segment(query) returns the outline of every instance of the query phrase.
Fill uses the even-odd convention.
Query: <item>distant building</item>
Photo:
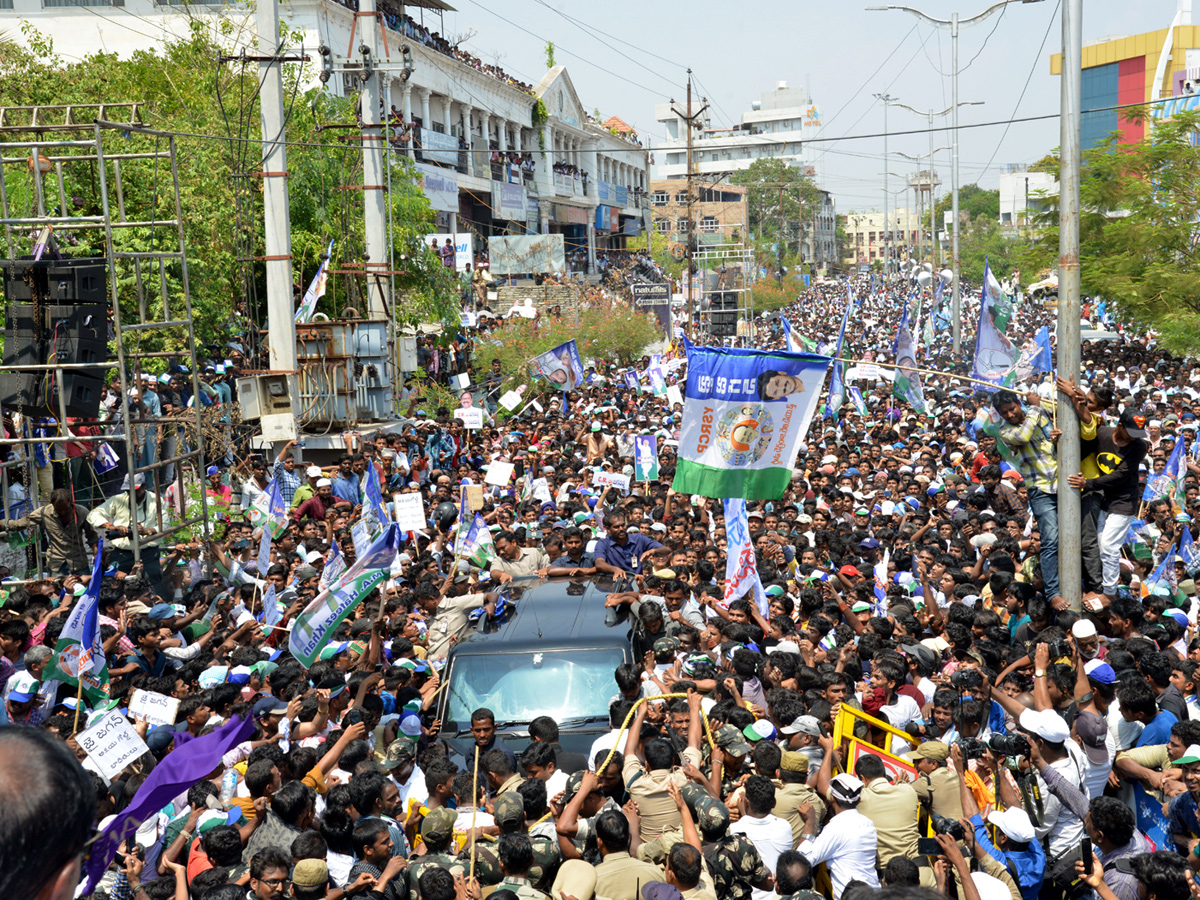
[[[724,128],[712,128],[710,118],[702,129],[693,133],[693,172],[709,179],[747,169],[758,158],[779,158],[806,174],[815,174],[810,163],[806,163],[803,141],[816,137],[821,131],[821,112],[802,88],[788,88],[787,82],[780,82],[775,89],[763,93],[736,125]],[[655,116],[668,138],[654,146],[653,179],[685,178],[687,174],[687,122],[675,110],[686,113],[686,106],[678,101],[655,105]],[[698,110],[702,104],[693,96],[693,109]]]
[[[1045,208],[1046,196],[1058,196],[1059,184],[1049,173],[1029,171],[1022,166],[1010,166],[1000,175],[999,196],[1000,224],[1006,226],[1032,226],[1032,218]]]
[[[915,254],[918,235],[921,224],[915,211],[904,208],[888,210],[886,229],[883,213],[877,211],[851,212],[846,215],[845,228],[847,239],[847,255],[843,262],[846,266],[869,265],[877,261],[882,263],[885,257],[885,238],[890,227],[890,247],[893,265]]]
[[[749,219],[747,188],[724,183],[718,184],[694,180],[696,198],[691,207],[696,223],[695,231],[700,245],[707,243],[735,243],[746,237]],[[686,180],[658,179],[650,182],[650,201],[652,226],[658,233],[668,237],[673,255],[681,256],[686,243],[688,210]]]
[[[1200,26],[1192,25],[1191,0],[1179,0],[1176,15],[1168,28],[1132,36],[1108,37],[1085,44],[1082,50],[1082,112],[1081,139],[1084,152],[1101,143],[1113,132],[1118,132],[1120,143],[1136,143],[1146,137],[1145,123],[1132,122],[1121,116],[1115,107],[1149,103],[1186,94],[1185,81],[1200,85]],[[1052,75],[1061,75],[1061,54],[1053,54],[1050,65]],[[1170,114],[1164,103],[1154,115]]]

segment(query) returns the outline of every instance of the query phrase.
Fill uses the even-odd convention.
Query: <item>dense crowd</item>
[[[861,278],[840,356],[861,361],[843,373],[857,393],[813,421],[782,497],[747,501],[749,534],[766,601],[725,600],[727,532],[722,502],[672,490],[683,407],[652,387],[651,368],[682,387],[688,367],[680,345],[626,370],[588,359],[585,383],[539,413],[509,419],[498,402],[519,372],[476,371],[469,337],[447,348],[423,339],[421,368],[469,373],[487,418],[472,432],[447,409],[414,404],[407,419],[376,435],[346,434],[346,452],[324,467],[299,460],[295,443],[265,456],[230,445],[233,465],[208,472],[214,540],[175,543],[156,535],[160,497],[137,476],[133,498],[114,488],[81,502],[69,459],[48,463],[65,488],[29,492],[26,507],[2,525],[45,541],[46,573],[8,588],[0,612],[0,856],[0,897],[73,897],[93,835],[128,813],[205,739],[221,745],[216,761],[143,816],[88,890],[115,900],[276,900],[280,898],[722,900],[953,896],[968,898],[1170,900],[1200,895],[1191,870],[1200,844],[1200,644],[1189,526],[1200,510],[1196,453],[1200,370],[1158,347],[1153,336],[1116,325],[1117,340],[1084,345],[1082,372],[1026,376],[998,392],[950,374],[925,374],[923,409],[895,396],[888,363],[910,285]],[[584,739],[549,716],[511,725],[480,706],[468,722],[479,765],[450,752],[437,711],[445,661],[466,629],[539,578],[594,582],[629,618],[630,655],[613,673],[608,723]],[[408,534],[386,573],[306,668],[289,650],[288,627],[362,549],[354,528],[370,512],[372,483],[387,497],[419,494],[429,527]],[[45,676],[75,605],[94,594],[111,697],[78,701],[76,686]],[[783,349],[786,327],[831,354],[847,302],[847,285],[818,284],[778,316],[757,320],[754,347]],[[107,776],[84,748],[88,730],[112,709],[128,712],[136,689],[176,701],[169,722],[126,714],[147,751]],[[909,303],[922,368],[965,376],[970,359],[953,359],[948,322],[926,293],[921,314]],[[463,485],[478,488],[495,555],[468,563],[455,552]],[[1084,539],[1078,552],[1058,546],[1057,480],[1081,491]],[[633,476],[636,438],[655,437],[659,477],[624,491],[602,475]],[[1015,344],[1029,343],[1054,312],[1017,302],[1007,332]],[[1085,458],[1080,473],[1056,471],[1055,440],[1078,428]],[[1057,586],[1068,551],[1083,571],[1083,609],[1072,610]],[[287,511],[273,537],[254,516],[274,484]],[[1185,458],[1182,482],[1144,502],[1145,485]],[[146,427],[138,453],[166,459],[167,428]],[[130,394],[141,405],[176,390],[171,374]],[[966,293],[963,347],[972,348],[979,304]],[[512,481],[488,483],[489,468],[512,463]],[[600,255],[611,273],[646,261]],[[130,544],[133,529],[146,533],[135,565]],[[107,557],[94,571],[92,552],[102,537]],[[266,596],[277,599],[280,617],[269,625]],[[1053,412],[1060,395],[1074,412]]]

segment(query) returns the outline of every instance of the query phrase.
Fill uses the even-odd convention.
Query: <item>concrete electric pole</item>
[[[1082,0],[1064,0],[1062,7],[1062,42],[1060,140],[1060,247],[1057,335],[1057,372],[1061,377],[1077,380],[1080,372],[1080,237]],[[1058,426],[1062,432],[1058,442],[1058,561],[1060,592],[1075,612],[1081,609],[1081,495],[1066,482],[1068,477],[1080,472],[1080,435],[1075,411],[1067,398],[1057,394]]]
[[[385,74],[376,68],[379,29],[380,25],[375,0],[360,0],[358,16],[362,42],[359,48],[361,67],[359,71],[362,133],[365,251],[364,270],[368,303],[367,317],[373,319],[389,318],[387,290],[390,265],[388,242],[389,232],[386,205],[387,193],[387,179],[384,169],[384,134],[381,125],[381,79]]]

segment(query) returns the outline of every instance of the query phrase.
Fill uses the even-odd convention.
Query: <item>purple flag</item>
[[[220,763],[223,756],[238,744],[248,740],[254,731],[254,720],[235,717],[211,733],[192,740],[184,747],[173,750],[152,772],[136,793],[128,807],[120,814],[98,835],[86,864],[87,884],[83,893],[90,893],[100,881],[121,843],[133,835],[141,823],[156,813],[178,795],[210,774]]]

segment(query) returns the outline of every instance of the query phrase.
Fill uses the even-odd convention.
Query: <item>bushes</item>
[[[541,316],[535,320],[514,317],[477,342],[474,361],[478,372],[488,372],[493,359],[499,359],[505,375],[523,373],[510,386],[528,383],[529,361],[541,353],[574,339],[585,365],[591,360],[626,365],[643,355],[647,346],[665,338],[655,318],[620,304],[597,303],[593,300],[589,308],[580,310],[578,322]],[[531,382],[530,388],[542,394],[550,389],[546,381]]]

